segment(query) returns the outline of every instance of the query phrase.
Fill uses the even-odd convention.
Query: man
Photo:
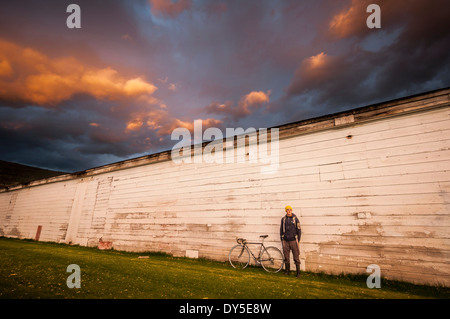
[[[280,238],[282,242],[283,252],[285,260],[285,274],[289,276],[290,270],[290,251],[292,251],[297,273],[297,278],[300,278],[300,269],[299,248],[299,244],[301,236],[301,229],[299,220],[296,215],[292,213],[292,206],[286,206],[285,209],[286,215],[281,219],[280,232]]]

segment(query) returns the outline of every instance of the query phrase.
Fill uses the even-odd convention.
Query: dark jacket
[[[291,241],[295,240],[300,241],[301,235],[301,228],[299,220],[296,216],[295,214],[292,214],[291,218],[286,215],[281,219],[280,232],[280,239],[282,240]]]

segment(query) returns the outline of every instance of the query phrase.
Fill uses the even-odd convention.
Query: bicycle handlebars
[[[247,242],[248,241],[244,238],[236,238],[237,243],[240,244],[246,244]],[[268,235],[260,235],[260,239],[261,237],[263,242],[264,240],[264,239],[268,237]]]

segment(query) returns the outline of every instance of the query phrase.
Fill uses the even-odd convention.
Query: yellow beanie
[[[289,209],[293,210],[291,209],[293,208],[289,205],[285,207],[285,211]]]

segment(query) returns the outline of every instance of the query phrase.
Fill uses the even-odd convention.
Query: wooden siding
[[[171,161],[167,153],[157,154],[148,159],[144,158],[99,168],[86,172],[39,182],[0,193],[0,235],[21,238],[34,238],[38,225],[42,226],[40,240],[97,246],[100,240],[112,242],[114,249],[133,251],[162,251],[179,256],[191,255],[225,261],[237,236],[258,242],[260,234],[269,234],[266,244],[280,247],[279,226],[285,204],[291,205],[302,223],[301,260],[303,269],[331,273],[365,273],[369,264],[379,264],[382,276],[418,283],[450,285],[450,213],[449,209],[450,177],[450,111],[448,90],[437,94],[428,94],[407,103],[387,103],[384,108],[367,108],[315,121],[280,126],[279,169],[275,174],[261,174],[260,163],[208,164],[204,163],[178,164]]]

